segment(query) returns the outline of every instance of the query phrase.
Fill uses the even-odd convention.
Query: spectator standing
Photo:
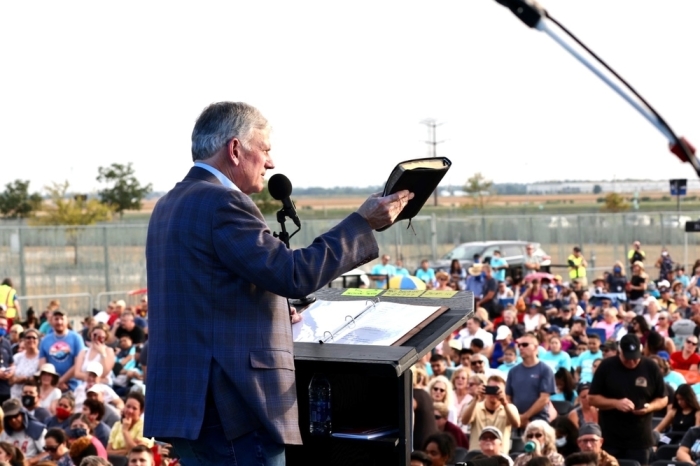
[[[698,338],[694,334],[685,339],[681,350],[675,352],[670,355],[670,363],[672,368],[678,370],[684,370],[697,371],[700,363],[700,356],[697,352],[698,346]]]
[[[381,256],[380,263],[374,265],[371,270],[371,274],[377,276],[382,275],[387,276],[390,278],[396,274],[396,270],[394,266],[389,263],[391,258],[387,253]],[[378,278],[373,278],[375,283],[375,287],[381,289],[387,288],[387,283],[386,279]]]
[[[659,367],[652,360],[642,357],[640,339],[632,333],[623,337],[620,343],[620,353],[618,358],[607,358],[602,361],[593,380],[589,396],[591,404],[599,408],[600,425],[605,443],[604,447],[607,452],[616,457],[636,460],[643,465],[648,464],[650,449],[653,445],[651,421],[654,412],[662,409],[668,404],[663,378]]]
[[[495,250],[492,257],[490,261],[490,265],[493,271],[493,277],[499,282],[505,282],[506,277],[506,273],[509,267],[508,263],[505,259],[501,257],[501,253],[499,250]]]
[[[62,390],[74,390],[78,384],[78,380],[73,378],[75,361],[77,356],[85,347],[81,337],[75,332],[67,327],[65,316],[64,312],[59,309],[53,311],[51,317],[51,323],[53,331],[45,336],[42,340],[40,346],[40,367],[47,363],[53,364],[59,376],[58,388]]]
[[[473,293],[475,302],[479,301],[483,295],[484,281],[482,274],[482,268],[483,264],[473,264],[468,270],[468,276],[465,283],[465,290]]]
[[[11,322],[21,322],[21,310],[18,301],[17,293],[13,286],[12,280],[9,278],[5,278],[0,285],[0,304],[4,305],[6,309],[5,316]]]
[[[416,271],[415,276],[431,286],[433,286],[435,282],[435,273],[434,269],[430,268],[428,260],[422,260],[420,266]]]
[[[640,261],[635,261],[632,265],[632,273],[628,287],[628,302],[636,314],[641,315],[644,309],[644,295],[647,289],[647,281],[648,277],[644,271],[644,264]]]
[[[438,354],[433,354],[430,358],[430,365],[432,372],[432,376],[444,376],[448,379],[451,378],[454,371],[454,369],[450,367],[447,359],[445,356]]]
[[[602,446],[604,441],[600,426],[596,423],[582,424],[579,430],[577,443],[581,452],[594,453],[598,458],[597,466],[619,466],[617,459],[602,449]]]
[[[413,404],[414,419],[413,426],[413,444],[414,448],[418,448],[423,445],[430,434],[437,432],[437,426],[434,416],[433,401],[431,396],[426,389],[417,385],[418,379],[414,371]]]
[[[548,408],[550,397],[555,391],[553,372],[545,363],[539,361],[537,351],[537,338],[531,334],[526,334],[518,340],[518,347],[523,361],[508,371],[506,387],[506,392],[509,402],[516,406],[520,415],[520,424],[521,428],[528,424],[531,420],[542,419],[546,420],[550,417]]]
[[[627,257],[631,268],[633,268],[635,262],[639,262],[643,263],[646,258],[645,252],[641,249],[641,245],[639,241],[634,241],[631,248],[628,252]]]
[[[655,264],[655,268],[659,268],[659,280],[668,280],[669,274],[673,274],[674,263],[666,247],[663,247],[660,255]]]
[[[606,280],[608,291],[613,294],[624,297],[626,291],[627,281],[626,274],[622,262],[616,261],[613,266],[612,273],[607,275]]]
[[[497,427],[503,434],[501,438],[505,451],[510,450],[511,429],[520,427],[520,417],[517,407],[513,404],[508,402],[505,390],[506,386],[505,381],[500,377],[495,375],[488,378],[487,385],[480,385],[478,395],[473,398],[461,414],[462,424],[469,425],[470,437],[469,450],[478,449],[481,432],[489,426]],[[497,389],[496,393],[486,394],[487,387],[492,387],[488,390]]]
[[[569,268],[569,277],[571,281],[576,280],[584,287],[586,287],[588,283],[586,270],[588,265],[586,259],[584,258],[580,247],[577,246],[573,248],[573,253],[567,257],[567,261]]]
[[[481,299],[476,302],[476,307],[483,307],[488,313],[489,319],[492,320],[499,316],[500,313],[496,304],[496,295],[498,288],[498,282],[492,275],[492,270],[490,264],[483,264],[482,266],[483,282],[482,295]]]
[[[469,442],[466,436],[458,426],[448,420],[449,412],[449,408],[445,403],[439,402],[434,402],[434,415],[438,431],[450,434],[454,439],[457,447],[468,448]]]
[[[24,350],[14,354],[13,359],[15,370],[13,376],[10,380],[11,388],[10,392],[11,397],[19,399],[22,393],[22,388],[24,384],[33,379],[39,367],[39,357],[38,344],[39,334],[36,329],[26,329],[21,337],[24,342]]]
[[[526,247],[526,254],[524,258],[523,271],[523,278],[524,278],[531,274],[539,272],[541,263],[541,258],[534,254],[535,250],[533,244],[528,244]]]

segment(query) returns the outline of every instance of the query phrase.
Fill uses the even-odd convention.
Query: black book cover
[[[388,179],[384,189],[383,197],[402,190],[408,190],[414,193],[414,198],[410,200],[394,222],[415,217],[429,198],[451,166],[451,161],[444,157],[425,158],[409,160],[399,163],[394,169]],[[388,225],[376,231],[384,231],[392,225]]]

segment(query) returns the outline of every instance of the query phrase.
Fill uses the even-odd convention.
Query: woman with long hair
[[[35,329],[31,328],[24,331],[21,337],[24,342],[24,350],[19,352],[14,355],[13,359],[15,366],[14,374],[10,380],[11,390],[10,394],[12,398],[21,399],[24,384],[33,379],[39,367],[39,332]]]
[[[453,406],[454,390],[451,382],[444,376],[436,376],[428,384],[427,390],[434,402],[440,402],[445,403],[448,407]]]
[[[465,289],[467,274],[466,270],[462,267],[460,261],[457,259],[452,259],[450,266],[449,274],[451,281],[451,283],[457,286],[456,290],[461,290]]]
[[[575,383],[570,371],[564,368],[559,368],[556,372],[554,376],[556,388],[556,393],[550,397],[551,400],[556,401],[568,401],[574,405],[578,395],[575,389]]]
[[[522,296],[526,304],[530,304],[534,301],[541,303],[546,299],[546,294],[544,290],[541,286],[540,280],[535,278],[528,284],[526,289]]]
[[[579,451],[577,442],[578,438],[578,428],[567,416],[559,416],[551,423],[555,430],[557,451],[563,456],[567,457],[571,454]]]
[[[103,368],[103,373],[98,375],[98,382],[107,383],[111,383],[111,373],[115,363],[116,357],[114,349],[106,345],[107,340],[110,336],[110,329],[105,323],[98,323],[92,330],[89,346],[81,351],[75,359],[74,370],[74,378],[81,380],[86,381],[88,376],[87,371],[88,364],[93,361],[99,362]]]
[[[651,332],[650,326],[644,316],[640,315],[636,315],[632,320],[629,327],[628,332],[633,333],[639,337],[641,345],[645,345],[650,332]]]
[[[585,423],[598,423],[598,410],[599,409],[589,404],[589,397],[590,383],[583,383],[578,385],[578,406],[567,415],[567,416],[578,429]]]
[[[557,451],[556,440],[556,434],[554,428],[544,420],[536,420],[529,423],[525,429],[524,436],[526,442],[533,442],[536,448],[530,453],[523,453],[515,459],[514,466],[525,466],[529,460],[539,457],[547,457],[551,462],[553,466],[562,466],[564,463],[564,457]]]
[[[668,409],[666,415],[660,423],[656,426],[654,430],[661,433],[669,426],[671,432],[686,432],[693,427],[700,427],[700,405],[694,392],[689,384],[682,384],[676,389],[672,403]]]
[[[459,426],[464,432],[464,428],[461,424],[461,417],[460,415],[465,406],[471,401],[472,397],[469,393],[469,387],[468,383],[469,379],[469,371],[465,368],[460,368],[455,370],[451,378],[451,382],[454,388],[453,405],[448,407],[450,410],[450,416],[454,415],[454,419],[447,418],[449,421]]]
[[[627,286],[628,294],[628,302],[632,310],[634,310],[636,314],[640,315],[643,313],[644,305],[644,295],[647,289],[648,276],[644,271],[644,264],[639,261],[635,261],[632,267],[632,275]]]
[[[10,443],[6,442],[0,442],[0,461],[4,461],[8,463],[12,466],[25,466],[25,459],[24,455],[21,450]]]

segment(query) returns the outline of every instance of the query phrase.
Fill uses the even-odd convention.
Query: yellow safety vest
[[[577,257],[572,254],[568,257],[568,261],[572,261],[576,267],[570,267],[569,275],[570,279],[574,280],[573,279],[586,277],[586,268],[582,266],[583,260],[584,260],[583,256]]]
[[[6,317],[9,318],[14,318],[16,315],[16,309],[14,300],[16,296],[16,290],[7,285],[0,285],[0,304],[4,304],[7,308]]]

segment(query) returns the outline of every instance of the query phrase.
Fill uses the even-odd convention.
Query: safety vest
[[[586,269],[582,265],[584,259],[583,256],[577,257],[572,254],[568,257],[568,261],[572,261],[575,267],[571,267],[569,272],[569,276],[571,280],[578,278],[586,277]]]
[[[15,299],[16,295],[16,290],[7,285],[0,285],[0,304],[4,304],[7,308],[6,317],[9,318],[14,318],[16,315]]]

